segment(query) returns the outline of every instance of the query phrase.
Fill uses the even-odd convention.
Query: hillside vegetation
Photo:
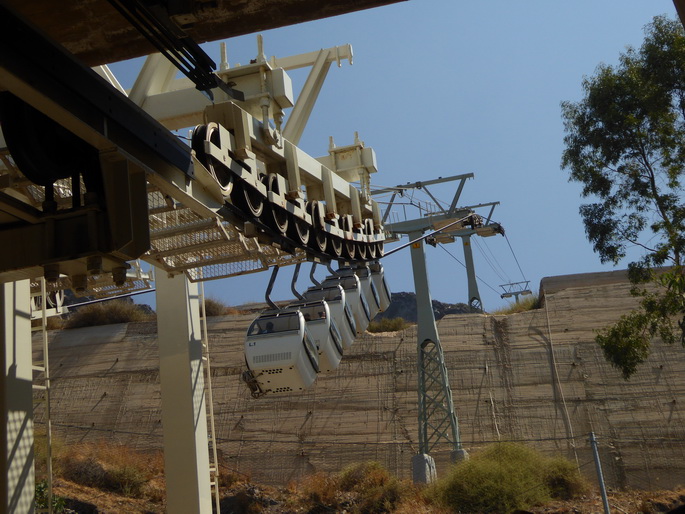
[[[510,443],[495,443],[474,454],[470,460],[458,464],[443,478],[431,487],[420,487],[396,478],[377,462],[364,462],[350,466],[337,473],[313,473],[282,488],[263,486],[251,482],[250,477],[234,472],[220,464],[221,512],[252,513],[332,512],[367,513],[393,512],[407,514],[465,512],[548,512],[593,512],[601,510],[601,501],[571,461],[561,458],[549,458],[526,446]],[[54,513],[93,512],[161,513],[165,511],[165,487],[162,452],[139,452],[122,445],[84,443],[66,446],[58,441],[53,445],[54,463]],[[664,512],[685,502],[685,491],[673,492],[614,493],[610,501],[620,512]],[[45,439],[39,435],[37,439],[37,505],[46,507],[45,456]]]

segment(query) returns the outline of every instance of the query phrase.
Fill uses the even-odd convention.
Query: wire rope
[[[473,241],[480,252],[485,261],[489,265],[492,270],[501,280],[506,282],[510,282],[506,274],[493,255],[491,259],[483,249],[480,244],[479,239],[473,239]],[[504,273],[504,277],[500,272]]]
[[[486,238],[481,238],[480,240],[489,254],[490,254],[495,263],[502,273],[507,280],[507,281],[512,282],[508,274],[504,268],[499,262],[495,254],[489,246]]]
[[[476,274],[476,279],[486,286],[491,290],[497,294],[500,295],[501,293],[494,288],[492,286],[482,279],[477,275]],[[445,248],[443,244],[439,244],[439,245],[444,251],[465,268],[467,266],[463,263],[450,252]]]
[[[504,236],[511,251],[515,261],[522,276],[525,282],[527,280],[514,251],[508,238],[506,234],[504,234]]]

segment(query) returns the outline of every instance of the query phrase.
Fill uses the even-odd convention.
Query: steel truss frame
[[[364,192],[360,193],[347,180],[368,181],[368,174],[376,172],[375,153],[357,138],[352,146],[338,147],[331,143],[328,156],[317,159],[308,155],[282,136],[279,145],[274,145],[263,122],[229,101],[212,105],[185,79],[169,80],[168,66],[154,57],[135,95],[143,109],[131,101],[117,87],[80,63],[60,47],[43,37],[5,7],[0,5],[0,90],[7,90],[98,149],[107,198],[98,206],[86,205],[79,209],[61,210],[55,216],[41,210],[41,198],[26,195],[27,188],[42,188],[22,182],[21,177],[1,176],[9,189],[0,193],[0,208],[14,222],[0,226],[0,235],[7,241],[22,241],[23,252],[4,252],[0,260],[0,282],[42,276],[50,265],[52,275],[80,276],[118,272],[123,277],[129,260],[139,257],[169,273],[186,273],[193,282],[255,272],[312,258],[302,250],[282,247],[250,226],[238,227],[226,216],[224,192],[190,149],[167,130],[180,119],[174,114],[167,127],[146,113],[167,96],[197,95],[204,100],[179,115],[186,122],[206,118],[219,120],[236,133],[236,153],[249,152],[257,165],[286,170],[293,194],[306,187],[308,198],[325,201],[327,217],[339,213],[352,215],[356,226],[369,217],[380,232],[381,222],[378,207]],[[221,70],[220,76],[226,79],[267,71],[312,66],[306,94],[298,98],[285,132],[298,141],[331,63],[353,57],[349,45],[298,56],[259,61],[256,65]],[[64,247],[65,234],[81,232],[81,245]],[[2,154],[5,170],[15,167],[10,155]],[[115,244],[104,244],[109,223]],[[92,255],[101,258],[94,270],[90,264]],[[96,231],[82,229],[95,219]]]

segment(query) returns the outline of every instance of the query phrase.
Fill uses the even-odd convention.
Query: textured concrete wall
[[[464,446],[472,453],[489,443],[504,440],[523,441],[544,451],[574,458],[590,477],[594,471],[587,436],[591,430],[597,434],[607,481],[614,487],[661,488],[685,483],[685,349],[656,343],[652,357],[628,383],[606,363],[593,341],[594,332],[634,306],[627,283],[598,280],[586,275],[582,287],[560,288],[546,294],[545,309],[507,316],[469,315],[446,316],[438,323]],[[209,318],[217,435],[224,462],[231,468],[251,475],[256,482],[283,483],[315,470],[338,470],[348,464],[370,459],[379,460],[401,477],[410,478],[410,460],[417,448],[416,338],[414,329],[387,335],[369,335],[356,342],[335,374],[320,377],[313,388],[301,395],[253,399],[238,378],[244,367],[242,349],[244,333],[252,316]],[[53,419],[60,434],[69,441],[108,439],[144,449],[161,447],[160,404],[155,326],[154,322],[60,332],[52,335],[51,364],[54,378]],[[450,448],[441,447],[435,454],[439,473],[445,472]]]

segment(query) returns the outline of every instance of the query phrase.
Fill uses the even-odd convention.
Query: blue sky
[[[376,151],[379,172],[372,177],[372,185],[387,186],[465,173],[475,173],[461,196],[461,205],[500,201],[493,218],[502,223],[525,276],[521,274],[505,239],[499,236],[479,240],[473,247],[481,297],[487,311],[507,304],[499,297],[501,284],[527,279],[535,292],[544,276],[610,270],[614,267],[601,265],[586,239],[578,212],[580,186],[567,182],[567,173],[559,168],[564,139],[559,102],[580,99],[582,76],[592,74],[598,63],[615,63],[627,45],[640,46],[645,25],[658,14],[676,15],[672,0],[578,0],[571,2],[541,0],[480,2],[447,0],[413,0],[392,5],[284,28],[263,32],[266,55],[287,56],[348,43],[354,47],[354,64],[332,67],[299,146],[314,156],[326,155],[329,135],[340,145],[351,144],[356,130],[362,140]],[[454,303],[467,301],[465,269],[443,249],[426,248],[433,299]],[[232,305],[262,300],[269,273],[261,273],[206,283],[206,293]],[[404,250],[383,260],[392,291],[413,291],[410,255]],[[256,37],[251,35],[227,40],[230,65],[247,62],[256,55]],[[111,66],[126,88],[130,86],[138,61]],[[288,299],[287,271],[274,296],[278,299]],[[462,246],[457,242],[444,247],[463,263]],[[202,46],[218,63],[219,42]],[[304,72],[291,73],[296,89],[304,82]],[[450,199],[453,191],[449,186],[438,190],[438,197]],[[136,301],[152,304],[152,295],[144,295]]]

